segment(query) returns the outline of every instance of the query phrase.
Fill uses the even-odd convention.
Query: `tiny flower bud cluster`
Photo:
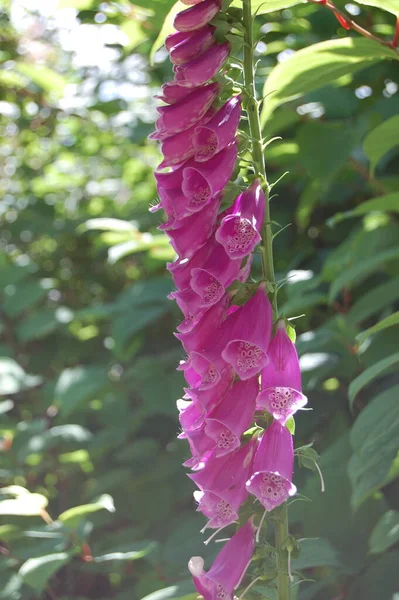
[[[260,243],[266,200],[260,181],[256,180],[240,194],[229,208],[220,212],[223,191],[232,175],[237,158],[237,130],[241,113],[241,101],[237,95],[219,105],[220,85],[212,80],[223,67],[229,53],[229,42],[218,43],[214,36],[215,27],[209,23],[220,10],[221,0],[182,0],[191,6],[177,15],[173,24],[177,31],[168,37],[165,44],[174,67],[174,80],[163,85],[161,98],[166,105],[158,108],[159,116],[152,138],[160,141],[163,159],[156,173],[159,202],[152,210],[164,209],[165,220],[159,227],[169,238],[178,258],[168,266],[176,288],[170,295],[184,314],[176,334],[187,356],[179,366],[187,382],[184,397],[177,402],[182,432],[179,437],[187,440],[192,454],[185,464],[193,470],[190,477],[198,488],[194,495],[198,508],[208,520],[205,527],[218,529],[237,521],[239,509],[252,493],[267,510],[272,510],[296,491],[292,481],[293,459],[292,437],[285,425],[287,419],[307,401],[302,394],[298,362],[294,346],[286,334],[284,323],[280,323],[272,341],[273,313],[263,283],[243,306],[236,306],[227,289],[234,281],[245,282],[249,276],[254,248]],[[199,557],[192,558],[189,565],[197,590],[207,600],[230,600],[245,572],[254,550],[254,527],[251,518],[223,548],[208,572],[203,570],[203,560]],[[269,412],[275,419],[260,439],[255,437],[244,443],[241,437],[253,422],[256,409]],[[259,390],[259,374],[263,384]]]

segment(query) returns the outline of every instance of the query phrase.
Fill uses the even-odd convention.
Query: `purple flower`
[[[165,45],[170,52],[170,58],[171,62],[177,65],[183,64],[195,59],[208,49],[214,43],[214,38],[213,33],[215,28],[209,25],[195,31],[186,33],[178,32],[169,35],[165,42]]]
[[[238,510],[248,497],[248,492],[245,485],[251,470],[254,452],[254,442],[250,443],[223,457],[217,458],[215,452],[210,455],[203,468],[195,473],[189,476],[196,484],[200,491],[194,492],[194,497],[199,504],[198,510],[208,517],[207,527],[216,528],[227,526],[238,518]]]
[[[182,190],[184,194],[189,200],[191,205],[200,208],[205,205],[217,194],[223,189],[231,177],[237,158],[237,142],[233,142],[206,162],[196,163],[185,168],[183,174]]]
[[[170,166],[180,165],[195,154],[196,150],[194,146],[194,138],[196,130],[199,125],[206,124],[211,119],[214,114],[214,110],[212,106],[200,120],[200,121],[192,126],[192,127],[163,140],[161,145],[161,149],[164,159],[159,166],[158,169],[163,169]]]
[[[227,146],[234,140],[237,130],[241,114],[241,104],[239,96],[235,96],[224,105],[205,123],[198,123],[194,129],[193,140],[193,145],[195,153],[195,160],[199,162],[203,162],[208,160]]]
[[[189,88],[183,87],[177,83],[172,81],[165,83],[162,87],[162,95],[156,95],[155,97],[169,104],[173,104],[184,98],[194,91]],[[152,139],[163,139],[156,132],[148,136]]]
[[[234,590],[238,587],[247,570],[253,554],[255,545],[254,536],[255,529],[250,519],[225,545],[218,554],[208,572],[204,571],[204,560],[200,557],[192,557],[189,562],[188,567],[190,572],[193,577],[194,584],[199,594],[206,600],[232,600],[234,594]]]
[[[208,24],[219,11],[221,6],[221,0],[206,0],[196,5],[181,12],[176,15],[173,25],[177,30],[182,32],[193,31],[201,28]]]
[[[246,485],[249,492],[257,497],[260,502],[267,511],[271,511],[285,501],[290,496],[296,494],[296,487],[292,484],[293,462],[293,443],[292,436],[286,427],[275,420],[264,433],[259,443],[254,460],[253,473]]]
[[[301,376],[298,358],[295,346],[286,333],[285,325],[284,321],[279,321],[276,333],[269,347],[269,352],[270,362],[262,371],[262,377],[261,392],[257,399],[257,407],[262,410],[266,410],[272,414],[274,418],[285,424],[286,420],[298,410],[307,404],[307,398],[301,392]]]
[[[258,180],[256,180],[246,191],[239,195],[226,216],[224,216],[216,232],[216,238],[223,246],[228,255],[233,259],[242,258],[251,253],[255,247],[261,240],[260,231],[263,223],[266,199]]]
[[[191,279],[190,284],[193,290],[199,295],[201,300],[199,306],[200,308],[209,307],[216,303],[224,294],[226,289],[237,277],[239,273],[241,265],[241,261],[234,261],[227,255],[223,247],[216,242],[214,249],[208,256],[204,263],[202,268],[195,267],[191,271]]]
[[[191,258],[200,247],[204,245],[212,233],[213,228],[216,223],[220,201],[216,201],[207,205],[203,210],[185,218],[180,220],[174,219],[173,224],[165,223],[158,228],[165,231],[169,238],[172,246],[180,258]]]
[[[207,416],[205,430],[207,435],[215,440],[216,444],[215,456],[222,456],[231,452],[240,446],[240,439],[242,434],[247,430],[253,419],[255,408],[255,402],[259,387],[257,377],[244,381],[237,381],[230,391],[212,412]]]
[[[206,414],[204,408],[197,402],[183,399],[179,399],[176,404],[179,412],[179,418],[180,424],[184,433],[190,433],[199,429],[202,427]]]
[[[190,331],[183,333],[175,333],[175,335],[181,342],[185,350],[189,353],[196,350],[202,350],[213,336],[215,331],[221,323],[227,307],[228,297],[226,296],[220,299],[219,302],[203,314],[196,325]]]
[[[225,322],[226,328],[230,325],[229,340],[221,355],[225,361],[232,365],[238,376],[243,380],[248,379],[258,374],[269,362],[268,353],[272,323],[272,307],[265,293],[264,286],[260,286],[252,298],[227,318]]]
[[[175,81],[181,85],[190,88],[202,85],[206,83],[216,75],[228,57],[230,48],[230,44],[226,42],[222,44],[214,44],[199,56],[193,60],[175,66]]]
[[[157,109],[160,115],[156,122],[156,134],[153,138],[162,140],[175,134],[185,130],[197,123],[205,114],[215,99],[219,91],[220,87],[218,83],[212,83],[208,85],[192,92],[175,103],[168,106],[157,107]]]
[[[206,412],[211,412],[224,398],[229,391],[234,381],[234,374],[231,368],[228,367],[222,371],[220,379],[215,386],[209,389],[202,390],[194,388],[185,388],[186,396],[192,399],[197,404],[201,405]]]

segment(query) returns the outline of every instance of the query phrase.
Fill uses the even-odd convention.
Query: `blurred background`
[[[172,72],[164,51],[154,44],[172,2],[168,0],[1,0],[0,9],[0,435],[0,598],[4,600],[139,600],[151,594],[151,600],[196,599],[186,568],[190,555],[211,555],[199,532],[204,518],[195,512],[191,484],[180,464],[189,456],[185,442],[176,440],[178,425],[175,402],[182,394],[183,378],[175,369],[182,352],[172,333],[180,317],[177,308],[165,297],[173,287],[164,265],[174,257],[165,237],[156,230],[160,217],[147,211],[156,198],[153,171],[161,159],[156,144],[147,140],[156,115],[153,96]],[[281,225],[292,224],[275,239],[277,278],[289,277],[279,297],[283,314],[294,319],[305,387],[313,411],[300,413],[296,426],[296,446],[314,442],[327,488],[324,494],[313,461],[303,459],[294,479],[303,497],[290,506],[291,531],[304,541],[292,565],[312,581],[296,587],[298,600],[398,600],[399,592],[398,318],[394,311],[399,294],[397,214],[399,210],[399,154],[393,120],[382,138],[393,137],[392,143],[373,158],[374,143],[363,145],[368,133],[399,114],[398,63],[386,59],[341,77],[279,107],[266,125],[265,136],[283,136],[265,150],[271,182],[288,172],[274,191],[271,217]],[[313,4],[305,4],[259,17],[258,72],[259,93],[272,68],[311,44],[347,35],[329,10]],[[395,15],[369,6],[339,3],[358,22],[385,39],[393,38]],[[275,598],[266,583],[249,594],[248,598]]]

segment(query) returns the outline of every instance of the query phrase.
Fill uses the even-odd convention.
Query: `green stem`
[[[266,197],[265,219],[262,231],[262,274],[274,287],[273,299],[274,317],[278,318],[276,286],[273,257],[273,240],[270,215],[270,186],[268,182],[265,164],[263,143],[258,101],[256,97],[254,70],[254,57],[253,20],[251,6],[251,0],[243,0],[244,50],[244,72],[245,88],[247,96],[246,101],[246,109],[248,117],[250,133],[253,141],[253,159],[255,174],[261,179]],[[277,580],[278,600],[291,600],[291,585],[289,575],[288,563],[289,555],[285,546],[288,536],[288,524],[287,503],[284,503],[279,509],[275,527],[275,538],[277,553],[277,563],[278,575]]]
[[[280,507],[275,524],[275,540],[277,552],[277,569],[278,571],[277,580],[278,600],[291,600],[291,584],[289,576],[289,564],[288,566],[289,554],[285,546],[289,535],[287,502],[284,502]]]
[[[264,225],[262,231],[262,269],[263,275],[270,283],[275,284],[275,280],[273,259],[272,236],[270,217],[270,208],[269,204],[270,188],[267,178],[264,155],[263,143],[259,110],[259,103],[256,98],[255,82],[254,75],[254,58],[253,51],[254,47],[253,32],[253,21],[251,7],[251,0],[243,0],[244,47],[244,77],[247,96],[246,103],[246,109],[248,117],[251,137],[253,138],[253,158],[256,175],[261,179],[266,197],[266,204]],[[276,293],[273,294],[275,312],[277,313]]]

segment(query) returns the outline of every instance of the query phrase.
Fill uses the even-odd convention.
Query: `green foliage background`
[[[178,429],[175,404],[184,384],[175,368],[182,353],[172,333],[180,314],[166,296],[172,287],[164,263],[174,258],[164,236],[156,231],[159,218],[146,210],[156,197],[152,172],[160,160],[156,144],[147,141],[156,114],[153,96],[172,72],[162,50],[155,53],[152,67],[148,60],[171,0],[134,1],[62,0],[35,13],[40,3],[3,2],[1,9],[0,141],[0,293],[1,305],[0,380],[1,448],[0,479],[0,599],[5,600],[125,600],[195,599],[185,566],[190,555],[212,555],[199,534],[204,519],[193,510],[192,487],[180,464],[187,456],[186,443],[175,440]],[[395,51],[341,30],[332,13],[320,6],[277,0],[260,4],[257,82],[260,94],[268,94],[262,110],[265,136],[282,136],[265,149],[271,182],[288,173],[273,191],[272,218],[282,225],[292,224],[275,238],[277,278],[289,277],[280,292],[279,303],[286,317],[302,316],[294,321],[311,412],[302,412],[296,422],[296,446],[315,442],[327,489],[322,495],[317,473],[297,467],[296,482],[301,493],[313,502],[295,501],[290,508],[291,531],[301,539],[301,551],[292,564],[310,580],[295,588],[298,600],[398,600],[399,592],[398,324],[399,258],[397,215],[399,211],[399,65]],[[387,40],[393,38],[397,0],[367,0],[349,7],[358,23]],[[248,598],[275,598],[267,584],[253,588]],[[82,59],[82,38],[91,58]]]

